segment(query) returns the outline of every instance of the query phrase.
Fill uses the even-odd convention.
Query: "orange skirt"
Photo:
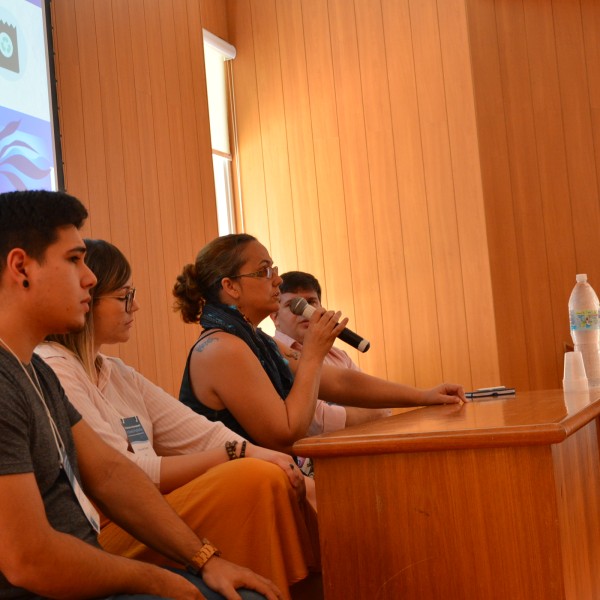
[[[309,567],[317,567],[318,540],[314,540],[316,519],[308,506],[300,506],[286,474],[276,465],[258,459],[247,458],[228,462],[215,467],[183,486],[164,496],[177,513],[200,538],[205,537],[221,550],[223,558],[246,567],[271,580],[281,589],[285,597],[289,598],[288,586],[307,576]],[[104,549],[112,553],[161,565],[181,566],[169,561],[134,538],[110,521],[101,531],[99,540]]]

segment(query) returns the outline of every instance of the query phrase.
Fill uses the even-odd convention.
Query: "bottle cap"
[[[580,283],[581,282],[586,282],[587,280],[587,274],[577,274],[576,277],[576,282]]]

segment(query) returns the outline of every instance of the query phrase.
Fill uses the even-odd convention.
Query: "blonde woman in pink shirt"
[[[127,342],[138,307],[129,264],[117,247],[102,240],[85,240],[87,252],[84,260],[99,280],[91,292],[92,301],[85,328],[79,333],[51,337],[36,350],[56,372],[69,399],[93,428],[110,444],[139,465],[166,496],[173,508],[201,537],[206,536],[227,559],[247,567],[273,581],[282,591],[283,597],[289,598],[288,586],[304,578],[315,561],[306,524],[305,489],[304,479],[290,456],[251,444],[219,423],[214,423],[195,413],[118,359],[100,353],[102,345]],[[99,541],[110,552],[162,564],[165,559],[137,541],[113,523],[104,521]]]

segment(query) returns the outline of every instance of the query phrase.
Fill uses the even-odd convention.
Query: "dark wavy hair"
[[[254,236],[247,234],[231,234],[215,238],[200,250],[194,263],[185,265],[181,273],[177,278],[173,290],[175,298],[175,309],[181,312],[182,319],[187,323],[195,323],[199,322],[203,307],[206,302],[220,303],[219,296],[222,279],[229,276],[237,275],[244,262],[243,252],[247,244],[253,241],[257,241]]]
[[[63,192],[54,192],[43,190],[13,191],[0,194],[0,274],[4,269],[8,253],[15,248],[21,248],[30,256],[39,262],[43,261],[46,249],[58,239],[58,229],[71,225],[80,229],[88,214],[87,210],[77,198]]]

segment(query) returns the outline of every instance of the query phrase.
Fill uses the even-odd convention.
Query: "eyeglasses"
[[[229,276],[230,279],[245,277],[260,278],[272,279],[273,277],[278,275],[278,266],[272,267],[264,267],[256,271],[251,273]]]
[[[136,293],[136,288],[131,288],[123,295],[114,295],[100,296],[96,299],[107,298],[111,298],[116,299],[122,301],[125,305],[125,311],[129,313],[131,312]]]

